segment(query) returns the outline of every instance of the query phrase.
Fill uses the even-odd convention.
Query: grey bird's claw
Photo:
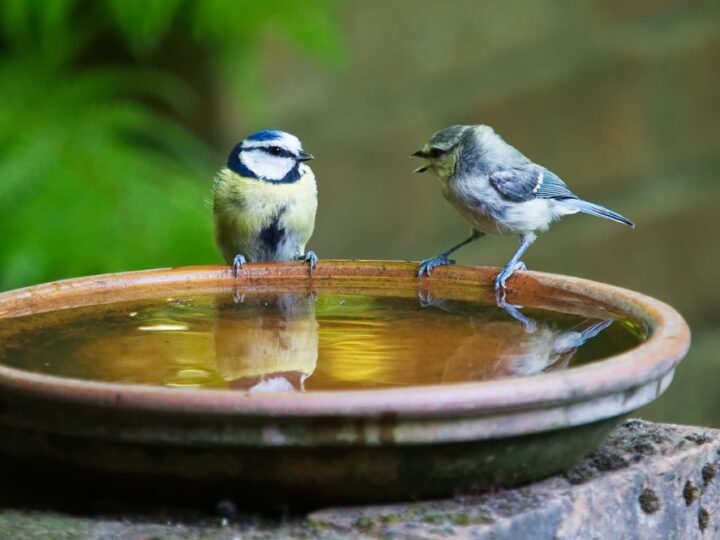
[[[521,271],[527,269],[526,265],[521,261],[514,264],[506,266],[499,272],[495,282],[495,291],[506,290],[506,281],[517,271]]]
[[[436,257],[435,257],[421,261],[418,272],[418,278],[422,278],[424,274],[430,276],[433,269],[440,266],[447,265],[452,265],[456,263],[456,260],[450,259],[445,255],[441,255]]]
[[[317,255],[313,251],[309,251],[304,254],[303,260],[308,263],[309,267],[308,270],[311,277],[312,275],[312,271],[317,266],[319,259]]]
[[[242,268],[247,262],[245,257],[241,254],[237,254],[233,259],[232,264],[233,271],[235,279],[239,277],[239,273]]]

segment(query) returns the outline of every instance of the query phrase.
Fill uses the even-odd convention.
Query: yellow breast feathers
[[[243,254],[250,262],[292,260],[304,254],[305,245],[312,235],[317,207],[317,188],[314,174],[309,167],[302,165],[300,180],[290,183],[275,183],[253,178],[246,178],[226,168],[220,171],[214,180],[214,210],[216,241],[226,261],[230,263],[237,254]]]

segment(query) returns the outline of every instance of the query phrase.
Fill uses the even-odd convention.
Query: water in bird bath
[[[645,338],[645,330],[630,320],[603,320],[579,315],[539,309],[511,310],[488,303],[349,294],[264,293],[206,294],[89,306],[5,319],[0,327],[0,363],[13,367],[62,377],[185,388],[202,387],[255,392],[343,390],[454,383],[533,375],[552,370],[567,369],[633,348]]]

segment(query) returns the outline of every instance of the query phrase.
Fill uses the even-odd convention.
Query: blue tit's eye
[[[446,152],[438,148],[431,148],[429,152],[428,153],[430,158],[437,158],[441,155],[445,153]]]
[[[271,155],[277,156],[281,155],[282,151],[282,150],[280,147],[276,146],[271,146],[268,150]]]

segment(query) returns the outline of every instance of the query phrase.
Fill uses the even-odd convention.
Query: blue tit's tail
[[[581,212],[603,218],[612,220],[630,227],[634,228],[635,224],[623,216],[602,206],[579,199],[572,199],[571,205]]]

